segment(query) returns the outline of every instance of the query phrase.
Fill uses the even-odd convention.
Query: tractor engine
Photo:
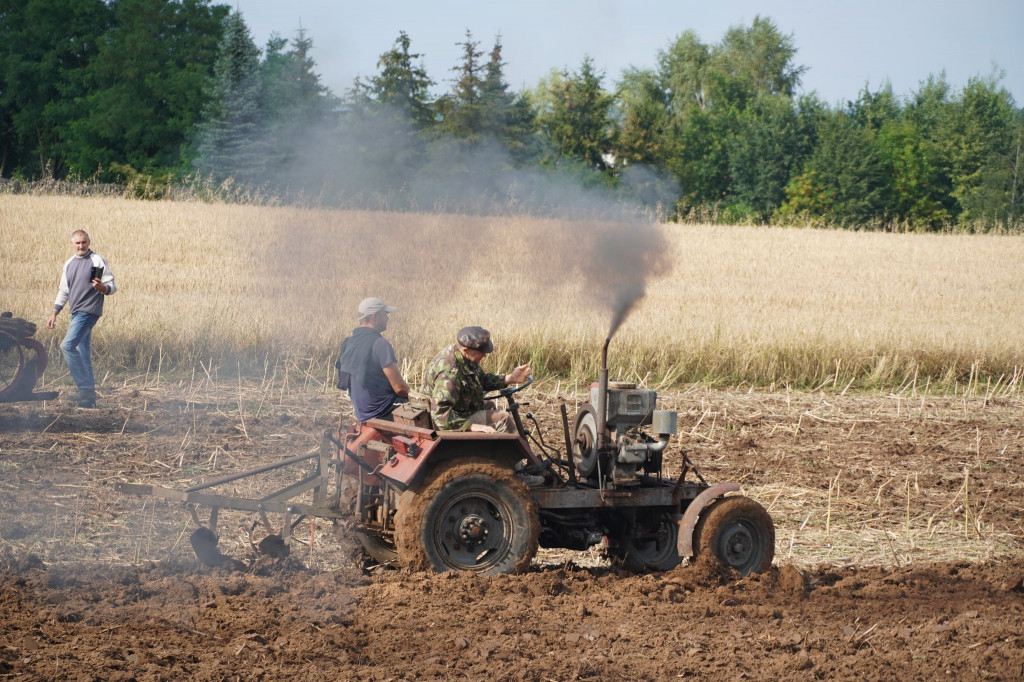
[[[632,383],[608,381],[607,350],[609,340],[605,341],[598,381],[591,385],[589,401],[581,407],[576,416],[574,427],[573,457],[576,468],[582,478],[600,486],[610,482],[617,486],[639,485],[638,471],[654,476],[661,473],[662,454],[671,436],[677,432],[677,414],[673,411],[656,409],[657,395],[655,391],[637,387]],[[650,426],[650,432],[642,429]]]

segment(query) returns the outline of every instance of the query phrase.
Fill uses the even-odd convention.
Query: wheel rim
[[[596,473],[598,456],[597,443],[597,429],[596,418],[592,412],[586,412],[579,417],[575,431],[574,458],[576,467],[582,476],[588,477]]]
[[[34,359],[36,363],[36,379],[40,378],[48,365],[48,357],[44,346],[38,341],[34,339],[28,338],[19,340],[19,344],[24,347],[34,351],[34,355],[29,359]]]
[[[759,563],[761,547],[758,530],[751,524],[744,520],[738,520],[726,526],[722,531],[717,543],[716,553],[722,562],[742,573],[746,572]]]
[[[509,550],[512,538],[511,511],[501,499],[484,491],[472,489],[454,497],[444,505],[434,521],[431,536],[438,554],[448,567],[458,570],[484,571],[502,560]]]

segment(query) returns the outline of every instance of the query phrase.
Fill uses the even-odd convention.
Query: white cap
[[[381,300],[377,298],[371,297],[363,300],[358,307],[358,311],[360,318],[368,317],[375,313],[383,311],[390,313],[396,312],[397,308],[387,305]]]

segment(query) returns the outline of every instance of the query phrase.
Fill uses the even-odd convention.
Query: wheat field
[[[356,323],[355,307],[362,298],[375,295],[398,307],[388,332],[405,371],[415,384],[426,362],[466,324],[490,328],[497,348],[486,367],[495,371],[528,361],[541,379],[587,382],[595,373],[617,289],[646,281],[646,292],[613,338],[609,357],[613,375],[661,387],[688,384],[817,387],[898,387],[910,384],[1016,390],[1023,371],[1024,236],[942,235],[694,225],[625,224],[511,216],[496,217],[326,210],[86,197],[0,195],[0,307],[40,325],[36,337],[55,352],[68,320],[63,312],[54,331],[45,328],[72,229],[89,231],[94,249],[108,260],[119,286],[94,334],[94,361],[107,372],[264,371],[282,364],[328,379],[338,344]]]

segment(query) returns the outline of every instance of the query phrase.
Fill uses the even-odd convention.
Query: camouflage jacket
[[[475,412],[483,409],[485,392],[506,387],[504,375],[489,374],[484,372],[478,364],[469,362],[460,352],[457,344],[451,344],[442,350],[430,363],[425,371],[423,391],[430,399],[433,419],[436,426],[444,430],[468,430],[470,425],[468,419]]]

